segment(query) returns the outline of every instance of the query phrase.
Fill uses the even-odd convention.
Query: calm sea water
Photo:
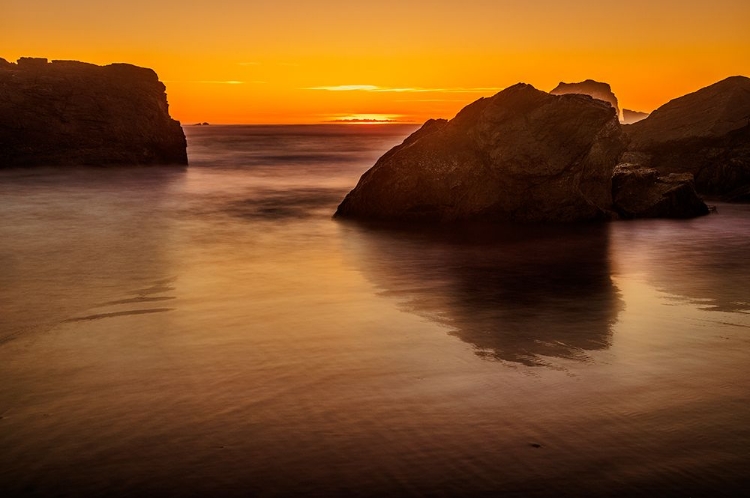
[[[362,224],[331,219],[335,206],[376,158],[414,129],[402,126],[212,127],[187,127],[191,167],[2,171],[0,180],[0,495],[50,496],[461,495],[559,496],[610,495],[737,496],[750,479],[750,205],[719,205],[717,214],[689,221],[658,220],[560,227],[447,226],[425,227]]]

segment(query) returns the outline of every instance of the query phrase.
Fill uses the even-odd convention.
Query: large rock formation
[[[420,220],[446,221],[468,219],[529,222],[565,222],[609,218],[612,204],[611,177],[618,158],[626,146],[614,108],[607,103],[582,95],[554,96],[525,84],[517,84],[489,98],[483,98],[467,106],[452,121],[432,120],[378,160],[340,204],[336,213],[340,216],[375,219]]]
[[[637,123],[623,127],[631,140],[629,150],[638,153],[640,165],[654,168],[664,175],[672,173],[692,173],[695,178],[696,189],[703,194],[722,195],[730,199],[745,196],[750,188],[750,77],[734,76],[669,102],[655,111],[647,118]]]
[[[610,84],[588,79],[582,82],[572,83],[560,82],[557,87],[550,92],[553,95],[578,94],[588,95],[592,97],[609,103],[615,110],[619,119],[620,115],[620,111],[617,98],[611,89]]]
[[[179,122],[170,118],[164,87],[153,70],[125,64],[102,66],[73,61],[53,61],[49,64],[46,59],[21,58],[16,65],[0,59],[0,167],[42,165],[172,164],[187,164],[186,140]]]
[[[622,218],[690,218],[708,214],[709,208],[698,195],[695,189],[692,174],[688,173],[679,174],[675,173],[662,177],[656,169],[644,168],[636,164],[623,163],[616,167],[613,176],[613,196],[614,208]]]

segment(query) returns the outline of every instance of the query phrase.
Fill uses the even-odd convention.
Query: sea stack
[[[631,110],[627,109],[622,109],[622,118],[621,122],[624,124],[632,124],[641,121],[649,116],[649,113],[645,112]]]
[[[14,64],[0,58],[0,167],[51,165],[124,165],[187,164],[186,141],[180,123],[169,116],[165,87],[153,70],[126,64],[97,65],[74,61],[52,61],[36,58],[21,58]]]
[[[452,120],[431,120],[401,144],[388,152],[366,173],[338,207],[337,216],[363,219],[444,221],[475,220],[522,222],[568,222],[612,218],[612,173],[626,145],[614,106],[585,95],[551,95],[521,82],[489,98],[483,98],[467,106]]]
[[[674,173],[692,173],[695,178],[695,187],[699,193],[720,196],[727,200],[750,200],[750,77],[734,76],[669,102],[656,110],[646,119],[623,127],[630,139],[629,156],[642,166],[656,169],[660,174],[667,175]]]
[[[557,87],[550,92],[553,95],[578,94],[588,95],[596,99],[607,102],[616,110],[616,114],[620,119],[621,115],[618,100],[608,83],[600,82],[588,79],[582,82],[569,83],[560,82]]]

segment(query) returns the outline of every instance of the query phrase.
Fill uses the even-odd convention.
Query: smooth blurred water
[[[738,496],[750,482],[750,205],[719,205],[717,214],[689,221],[655,220],[594,225],[510,227],[473,225],[426,227],[365,224],[331,219],[338,202],[380,155],[411,132],[414,127],[333,125],[288,127],[187,127],[191,167],[0,171],[0,496],[58,496],[443,495],[579,496],[583,495]]]

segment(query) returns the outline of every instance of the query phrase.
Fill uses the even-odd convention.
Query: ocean
[[[317,126],[186,126],[190,166],[3,170],[0,175],[0,496],[472,496],[738,496],[750,483],[750,205],[717,204],[717,213],[691,220],[650,220],[559,226],[447,225],[419,226],[345,221],[332,218],[337,205],[377,158],[416,129],[406,125],[325,125]]]

